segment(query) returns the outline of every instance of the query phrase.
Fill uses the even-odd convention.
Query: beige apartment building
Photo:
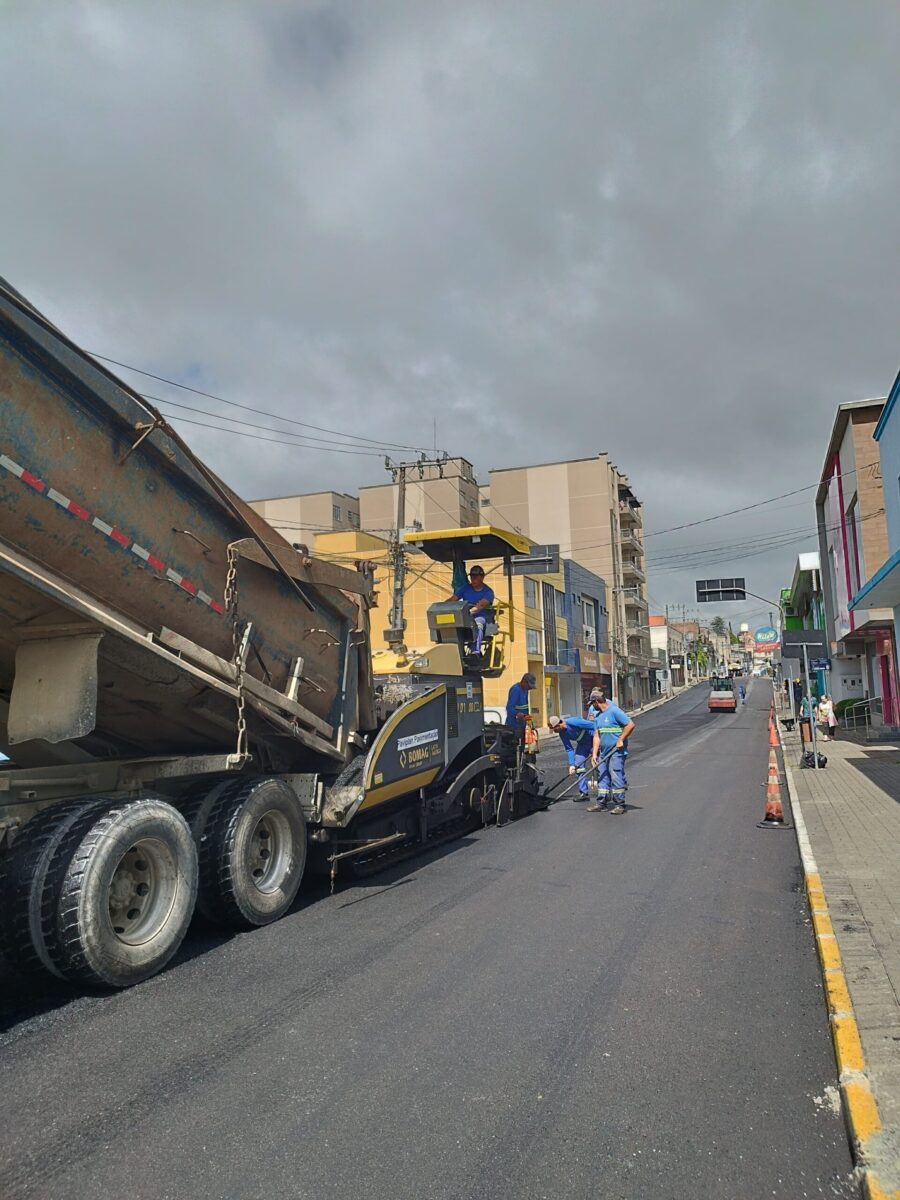
[[[627,707],[646,702],[655,691],[655,672],[660,667],[651,650],[641,504],[632,491],[628,478],[602,453],[589,458],[490,471],[490,486],[480,491],[482,522],[523,532],[537,543],[559,543],[561,555],[574,560],[607,582],[609,629],[614,668],[616,697]]]
[[[256,500],[249,505],[289,541],[312,545],[318,533],[345,530],[356,530],[360,528],[360,502],[355,496],[331,491]]]
[[[415,470],[407,472],[404,527],[431,530],[476,526],[482,523],[479,502],[479,490],[472,464],[463,457],[448,459],[441,468],[430,465],[423,467],[421,478]],[[398,487],[394,482],[359,488],[359,512],[363,529],[378,533],[386,533],[397,526]]]

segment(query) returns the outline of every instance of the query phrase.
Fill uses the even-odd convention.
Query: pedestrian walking
[[[527,722],[530,716],[529,691],[536,689],[536,676],[532,673],[525,673],[520,681],[512,686],[509,690],[506,708],[506,725],[518,731],[523,739]]]
[[[801,740],[803,744],[812,743],[812,724],[814,712],[814,708],[809,696],[803,695],[799,702],[799,721],[801,732]]]
[[[610,804],[609,812],[620,815],[625,812],[624,758],[623,751],[635,726],[630,717],[601,693],[594,702],[599,714],[596,719],[592,750],[592,763],[599,766],[598,777],[598,802],[587,806],[587,812],[601,812]]]
[[[741,705],[744,706],[746,702],[746,690],[745,686],[742,682],[738,687],[738,691],[740,699]]]
[[[827,694],[823,694],[817,707],[817,720],[822,729],[822,737],[825,742],[834,738],[837,725],[837,720],[834,710],[833,702]]]
[[[557,733],[566,751],[570,775],[581,774],[578,786],[578,794],[572,797],[574,802],[581,802],[588,800],[589,786],[585,771],[585,765],[592,753],[595,724],[593,720],[575,716],[558,716],[548,717],[548,726],[551,731]]]
[[[472,654],[481,655],[486,626],[493,615],[492,607],[495,597],[493,590],[484,583],[484,569],[476,564],[469,570],[469,582],[454,592],[452,599],[466,602],[473,617],[475,626],[475,639],[472,649]]]

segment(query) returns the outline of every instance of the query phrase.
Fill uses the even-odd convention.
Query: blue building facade
[[[566,559],[562,562],[565,593],[563,610],[568,632],[565,660],[568,668],[559,678],[561,707],[569,714],[584,710],[591,688],[602,687],[611,693],[612,686],[609,635],[609,621],[606,584],[603,579],[574,561]]]

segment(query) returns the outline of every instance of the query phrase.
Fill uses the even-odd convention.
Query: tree
[[[704,674],[707,670],[709,661],[708,651],[706,645],[701,642],[697,642],[688,652],[688,657],[689,665],[696,675]]]
[[[718,636],[725,636],[728,631],[724,618],[717,616],[712,619],[709,626],[712,632]]]

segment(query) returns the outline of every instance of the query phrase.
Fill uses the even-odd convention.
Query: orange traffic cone
[[[789,828],[785,822],[781,798],[777,760],[773,749],[770,754],[765,813],[763,820],[756,827],[770,829],[782,829]]]
[[[777,747],[779,743],[778,735],[776,726],[773,721],[769,726],[769,743],[770,747]]]

